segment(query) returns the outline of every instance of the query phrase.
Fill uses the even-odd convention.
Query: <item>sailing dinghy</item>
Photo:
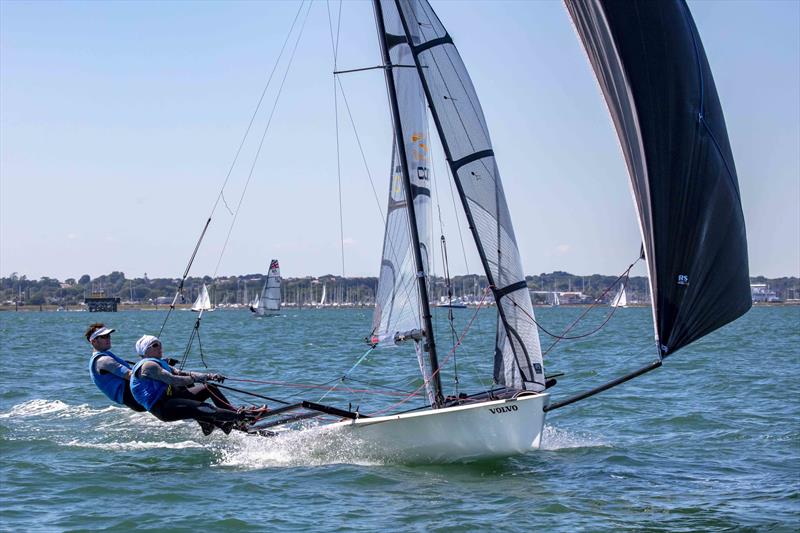
[[[213,307],[210,299],[207,287],[204,283],[197,298],[193,304],[191,310],[196,312],[205,311],[213,311]]]
[[[619,289],[617,293],[614,297],[610,305],[610,306],[615,308],[618,307],[627,307],[627,295],[625,285],[621,284]]]
[[[281,292],[281,281],[279,264],[277,259],[273,259],[270,264],[267,276],[261,294],[250,304],[250,310],[257,316],[277,316],[280,314]]]
[[[373,4],[394,132],[386,226],[370,343],[377,349],[400,346],[419,367],[426,404],[416,409],[386,414],[305,401],[282,403],[247,430],[266,436],[312,418],[335,417],[312,431],[337,431],[353,437],[364,449],[397,460],[441,462],[464,461],[525,453],[540,446],[546,413],[597,394],[657,368],[675,352],[745,313],[751,305],[745,231],[736,173],[717,91],[696,27],[684,0],[566,0],[566,5],[605,96],[625,156],[638,216],[652,299],[656,361],[592,389],[558,401],[551,401],[549,389],[556,381],[545,376],[538,329],[497,162],[480,103],[454,41],[426,0],[374,0]],[[492,360],[492,388],[473,395],[445,396],[428,295],[431,269],[431,185],[427,106],[496,306],[494,349],[485,355]]]

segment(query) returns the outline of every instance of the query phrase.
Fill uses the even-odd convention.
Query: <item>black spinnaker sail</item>
[[[744,314],[751,306],[746,235],[736,172],[720,102],[706,55],[689,9],[684,0],[566,0],[566,5],[586,49],[608,105],[626,160],[639,216],[650,280],[656,336],[662,356],[666,356]]]

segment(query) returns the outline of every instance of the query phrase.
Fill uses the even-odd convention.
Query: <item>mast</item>
[[[394,0],[402,23],[405,35],[411,49],[415,64],[443,150],[455,184],[481,263],[497,304],[498,316],[507,337],[516,339],[516,342],[509,342],[510,349],[514,353],[517,365],[522,373],[524,364],[528,375],[544,374],[540,365],[531,365],[528,349],[522,337],[511,324],[501,303],[501,299],[514,292],[523,289],[527,290],[527,285],[524,279],[504,287],[498,287],[499,280],[495,279],[487,252],[477,226],[475,218],[459,175],[459,170],[472,163],[487,158],[494,158],[494,152],[490,144],[487,149],[478,149],[459,159],[454,159],[450,144],[429,84],[423,71],[424,67],[418,56],[425,51],[435,47],[453,43],[452,39],[445,29],[443,36],[428,41],[421,45],[416,45],[411,42],[409,25],[399,0]],[[502,252],[498,244],[495,259],[498,265],[502,263]],[[499,212],[500,195],[495,195],[496,208]],[[501,231],[499,221],[497,227],[497,243],[501,242],[499,236]],[[426,3],[431,14],[435,17],[430,6]],[[526,362],[521,364],[521,359]]]
[[[415,267],[417,271],[417,283],[420,296],[421,317],[425,334],[423,349],[428,352],[435,401],[433,407],[440,407],[443,402],[442,386],[436,349],[427,289],[427,279],[421,252],[413,193],[403,139],[403,135],[394,79],[387,41],[383,12],[379,0],[373,0],[376,21],[391,109],[396,148],[398,152],[404,187],[410,231]],[[409,35],[406,27],[405,34]]]

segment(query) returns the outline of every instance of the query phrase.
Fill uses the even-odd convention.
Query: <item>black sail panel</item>
[[[639,215],[650,279],[656,335],[665,356],[744,314],[751,306],[746,236],[737,177],[723,114],[707,58],[689,10],[684,0],[566,0],[566,5],[581,38],[602,89],[623,148]]]

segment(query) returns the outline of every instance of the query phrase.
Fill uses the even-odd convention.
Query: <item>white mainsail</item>
[[[279,264],[277,259],[272,259],[261,295],[258,299],[251,304],[251,309],[257,316],[274,316],[279,314],[281,299],[281,281]]]
[[[432,215],[429,171],[430,163],[425,95],[415,68],[397,68],[392,72],[400,123],[396,126],[403,138],[394,138],[388,204],[383,249],[373,322],[372,341],[378,344],[398,344],[405,340],[413,340],[419,366],[426,385],[429,402],[435,403],[435,394],[430,379],[431,374],[424,350],[426,332],[422,317],[423,305],[418,284],[418,275],[426,278],[430,270],[430,235],[429,226]],[[397,41],[388,50],[391,63],[397,65],[412,65],[414,60],[408,43]],[[404,34],[403,25],[394,7],[387,4],[386,11],[392,10],[395,16],[385,16],[386,32],[396,37]],[[402,170],[404,162],[408,170],[417,228],[412,229]],[[423,271],[418,273],[414,256],[412,231],[417,231]],[[410,28],[412,42],[417,42],[416,28]]]
[[[443,148],[478,250],[485,273],[493,290],[498,312],[494,373],[494,382],[512,390],[544,391],[545,379],[540,343],[528,289],[502,183],[484,116],[470,77],[452,40],[428,2],[420,0],[382,0],[381,5],[386,15],[388,29],[395,17],[399,18],[405,34],[404,38],[413,40],[413,59],[416,69],[399,68],[395,71],[412,70],[423,87]]]
[[[625,285],[621,284],[619,289],[617,293],[609,306],[616,308],[617,307],[627,307],[627,298]]]
[[[196,311],[211,310],[212,306],[207,287],[204,283],[197,298],[192,306],[191,310]]]

